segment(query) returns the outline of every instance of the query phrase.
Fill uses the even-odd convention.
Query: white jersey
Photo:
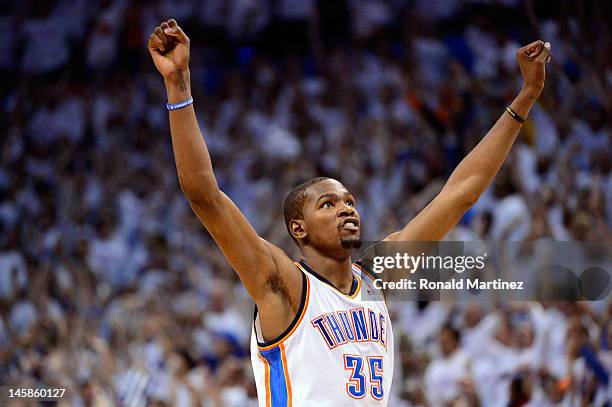
[[[353,265],[354,281],[349,295],[343,293],[302,261],[296,266],[304,273],[304,286],[301,304],[297,315],[286,331],[276,341],[264,342],[256,313],[251,341],[251,355],[260,407],[387,406],[393,374],[393,337],[389,315],[382,294],[372,286],[372,278],[357,265]]]

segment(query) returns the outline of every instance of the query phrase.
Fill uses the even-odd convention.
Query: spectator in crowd
[[[194,98],[220,186],[248,216],[260,235],[295,253],[281,220],[283,194],[302,180],[321,174],[342,179],[357,195],[367,241],[377,239],[404,224],[437,194],[446,176],[496,119],[519,79],[512,57],[517,45],[541,37],[555,45],[544,95],[534,108],[509,161],[493,185],[450,235],[457,240],[610,240],[612,225],[612,66],[610,62],[612,10],[607,2],[435,1],[194,0],[141,2],[124,0],[4,2],[0,7],[0,73],[0,122],[3,130],[0,146],[0,383],[22,387],[55,386],[69,389],[59,405],[254,406],[257,399],[247,352],[253,304],[181,196],[173,166],[162,87],[148,60],[145,47],[147,33],[161,18],[176,17],[192,36]],[[481,405],[492,406],[606,405],[612,397],[612,305],[608,303],[551,303],[534,301],[517,304],[422,303],[391,302],[390,311],[396,315],[400,352],[391,406]],[[389,208],[380,199],[381,192],[402,206]]]

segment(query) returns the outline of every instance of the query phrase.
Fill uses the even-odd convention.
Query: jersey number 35
[[[356,399],[363,399],[368,391],[373,398],[377,400],[382,400],[384,396],[383,381],[383,358],[380,356],[365,356],[344,354],[344,368],[350,372],[349,380],[346,384],[346,390],[349,396]]]

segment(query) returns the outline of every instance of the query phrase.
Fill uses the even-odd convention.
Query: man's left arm
[[[477,200],[490,184],[506,159],[522,125],[521,121],[526,117],[544,87],[545,71],[545,64],[550,58],[550,44],[537,41],[517,50],[516,54],[524,84],[519,93],[510,106],[511,112],[504,111],[501,116],[485,136],[477,145],[461,162],[453,172],[439,194],[411,221],[401,230],[386,237],[385,240],[406,241],[440,241],[456,225],[463,215]]]

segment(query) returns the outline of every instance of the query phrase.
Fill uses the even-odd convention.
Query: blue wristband
[[[189,97],[187,100],[174,104],[166,103],[166,109],[170,111],[180,109],[192,104],[193,104],[193,97]]]

